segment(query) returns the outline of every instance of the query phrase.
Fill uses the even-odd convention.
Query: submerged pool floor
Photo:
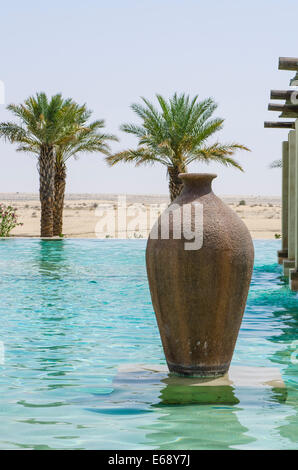
[[[276,262],[277,241],[255,241],[256,261],[248,302],[233,360],[233,365],[279,367],[288,390],[286,395],[271,389],[232,388],[227,391],[227,399],[219,403],[200,403],[192,388],[186,386],[179,398],[169,382],[148,380],[141,384],[117,380],[117,369],[120,364],[165,364],[147,283],[144,254],[146,242],[142,240],[72,240],[50,241],[10,239],[0,241],[0,444],[0,449],[269,449],[298,449],[298,295],[290,291]]]

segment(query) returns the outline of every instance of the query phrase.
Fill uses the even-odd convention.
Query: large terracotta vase
[[[170,371],[180,374],[194,376],[216,376],[225,374],[229,369],[245,307],[253,268],[254,252],[252,241],[248,229],[236,214],[212,192],[211,184],[216,175],[212,174],[179,174],[184,184],[182,192],[156,223],[151,232],[148,240],[146,254],[147,271],[152,300],[167,362]],[[185,219],[195,233],[201,232],[201,242],[192,249],[188,234],[186,239],[183,232]],[[168,227],[169,237],[164,227],[162,235],[160,227],[168,217],[169,222]]]

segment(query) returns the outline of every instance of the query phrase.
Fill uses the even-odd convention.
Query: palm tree
[[[78,105],[70,99],[63,99],[61,94],[56,94],[49,101],[45,93],[37,93],[35,97],[31,96],[23,104],[17,105],[12,104],[7,107],[19,120],[20,124],[9,122],[0,123],[0,135],[12,143],[18,143],[17,151],[23,151],[32,153],[38,156],[38,166],[40,181],[41,225],[41,237],[53,237],[53,215],[55,168],[56,149],[60,146],[66,145],[73,140],[74,136],[77,132],[77,120],[81,113]]]
[[[107,141],[116,141],[118,140],[116,136],[103,133],[100,131],[104,126],[104,120],[98,120],[89,124],[85,123],[92,113],[82,106],[80,118],[78,120],[78,129],[76,134],[72,140],[59,146],[56,151],[55,170],[55,183],[54,215],[53,234],[55,236],[62,236],[64,198],[65,194],[66,180],[66,163],[71,156],[77,157],[79,153],[91,153],[98,152],[109,156],[110,150]]]
[[[158,109],[146,99],[142,98],[143,104],[134,104],[130,107],[142,121],[142,125],[128,124],[122,125],[120,129],[128,134],[132,134],[138,138],[138,148],[130,149],[108,156],[107,160],[110,165],[114,165],[120,162],[132,162],[137,165],[160,163],[166,166],[169,177],[169,186],[171,202],[180,194],[182,187],[182,181],[178,178],[179,173],[187,171],[187,166],[194,161],[201,161],[207,163],[214,161],[243,170],[241,166],[231,157],[237,149],[248,150],[245,146],[235,143],[224,145],[217,142],[207,146],[206,140],[221,129],[224,121],[220,119],[211,117],[217,106],[211,98],[199,102],[197,95],[191,100],[188,95],[175,93],[167,102],[161,95],[156,95],[160,108]]]

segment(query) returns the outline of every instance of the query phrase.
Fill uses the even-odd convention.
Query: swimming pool
[[[279,241],[255,241],[256,261],[247,307],[233,360],[234,365],[280,367],[287,389],[287,399],[283,400],[267,389],[235,389],[232,394],[236,399],[234,404],[206,404],[166,405],[162,398],[167,391],[167,385],[146,383],[120,388],[115,387],[115,378],[119,364],[132,363],[165,364],[163,353],[148,290],[144,257],[146,240],[67,240],[51,241],[9,239],[0,241],[0,315],[1,323],[0,340],[4,343],[5,355],[0,366],[0,449],[274,449],[298,449],[298,367],[294,341],[298,339],[298,295],[289,291],[276,260],[276,251],[280,245]]]

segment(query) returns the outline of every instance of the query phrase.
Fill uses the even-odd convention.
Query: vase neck
[[[183,189],[181,195],[185,195],[187,193],[191,193],[195,196],[201,196],[212,192],[212,180],[218,176],[216,174],[204,173],[179,173],[179,177],[183,182]]]

